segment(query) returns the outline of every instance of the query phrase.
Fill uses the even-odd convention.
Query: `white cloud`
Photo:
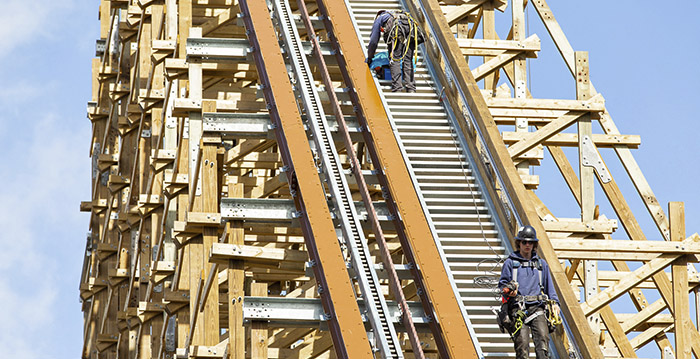
[[[42,89],[37,85],[24,81],[17,83],[6,83],[10,81],[4,81],[7,85],[0,88],[0,101],[4,106],[25,103],[34,99],[38,96]]]
[[[63,10],[70,8],[73,2],[72,0],[62,0],[58,1],[48,0],[2,0],[0,3],[0,40],[0,58],[7,56],[17,47],[30,42],[38,37],[50,37],[52,32],[60,22],[63,15]]]

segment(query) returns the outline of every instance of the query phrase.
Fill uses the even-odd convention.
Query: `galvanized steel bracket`
[[[594,144],[591,138],[587,135],[582,137],[581,148],[582,157],[581,160],[583,166],[589,167],[593,167],[597,173],[603,183],[608,183],[612,181],[612,178],[610,174]]]

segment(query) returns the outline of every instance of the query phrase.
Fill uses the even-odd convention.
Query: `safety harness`
[[[391,60],[394,61],[399,61],[403,60],[407,53],[410,44],[410,40],[413,39],[415,46],[413,48],[417,50],[419,44],[424,43],[424,36],[414,20],[409,13],[401,10],[391,12],[392,17],[390,26],[386,26],[389,28],[388,37],[384,40],[392,43],[390,52]],[[400,58],[394,58],[394,51],[399,43],[404,44],[404,51]],[[417,60],[417,51],[414,51],[414,58],[413,56],[414,65]]]
[[[517,261],[513,261],[513,269],[512,280],[517,282],[518,274],[518,270],[520,267],[525,268],[536,268],[539,273],[539,277],[540,295],[534,296],[522,296],[520,295],[516,296],[516,301],[526,303],[524,302],[544,301],[549,299],[545,293],[544,284],[544,273],[539,258],[535,258],[535,260],[525,262]]]
[[[545,315],[547,319],[549,329],[551,333],[556,326],[561,323],[561,319],[558,313],[554,309],[555,301],[550,299],[545,293],[544,282],[544,272],[538,257],[533,260],[525,262],[517,260],[512,260],[512,282],[517,283],[518,273],[518,268],[536,268],[539,273],[539,277],[540,295],[530,296],[516,295],[513,299],[505,298],[501,309],[497,314],[502,333],[508,326],[512,326],[512,331],[509,331],[512,338],[521,329],[523,325],[527,325],[540,315]],[[538,301],[545,303],[544,311],[536,311],[530,314],[526,309],[526,303]],[[518,309],[511,314],[510,307],[513,300]]]

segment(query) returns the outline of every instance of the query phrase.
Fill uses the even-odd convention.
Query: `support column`
[[[244,278],[245,280],[244,261],[240,260],[229,260],[229,265],[227,271],[228,284],[229,338],[229,351],[231,359],[245,359],[245,329],[243,323]],[[244,245],[244,236],[243,221],[231,221],[229,232],[229,243],[236,245]],[[242,198],[244,191],[244,183],[233,183],[233,179],[229,176],[228,189],[228,198]]]
[[[201,111],[190,111],[188,121],[189,140],[188,155],[188,179],[189,183],[188,204],[188,212],[201,212],[201,197],[200,148],[200,142],[202,135]],[[190,320],[194,328],[189,329],[192,334],[190,345],[205,345],[204,323],[206,316],[195,314],[198,309],[198,290],[201,285],[201,276],[191,275],[190,280]],[[188,61],[189,99],[200,102],[202,98],[202,64],[198,60]],[[202,238],[194,237],[187,245],[190,255],[190,273],[202,273],[203,267],[203,247]],[[191,27],[189,31],[189,38],[201,38],[201,28]]]
[[[482,5],[483,13],[483,38],[486,40],[496,40],[497,38],[495,23],[495,15],[493,3],[494,2],[488,1]],[[484,89],[490,91],[491,91],[491,96],[495,96],[496,89],[498,85],[500,70],[499,70],[487,75],[484,79]],[[495,57],[493,56],[484,56],[483,62],[485,63]]]
[[[517,99],[523,99],[527,98],[527,64],[525,55],[522,54],[515,57],[513,61],[514,71],[514,97]],[[524,6],[523,1],[512,1],[512,20],[513,24],[512,31],[514,41],[524,41],[526,37],[525,29]],[[529,161],[525,160],[518,163],[516,159],[516,167],[522,179],[529,177]],[[528,119],[519,116],[515,121],[515,132],[528,132]],[[524,153],[521,158],[527,156]]]
[[[592,126],[590,114],[579,117],[578,123],[580,192],[581,204],[581,220],[585,223],[592,221],[594,217],[595,200],[594,193],[594,183],[595,177],[593,167],[585,165],[585,146],[590,146],[592,139]],[[576,80],[576,95],[578,100],[588,100],[591,96],[589,73],[589,69],[588,52],[580,51],[575,53],[576,65],[575,82]],[[598,265],[597,261],[587,259],[584,263],[584,300],[594,297],[599,292],[598,283]],[[601,330],[601,321],[600,314],[595,314],[588,317],[588,320],[594,333],[599,336]]]
[[[690,332],[691,328],[688,324],[689,318],[685,313],[689,313],[688,278],[688,273],[687,260],[684,255],[674,262],[672,266],[672,275],[674,318],[674,333],[676,354],[675,359],[692,359],[691,348],[691,339]],[[686,236],[685,231],[684,210],[684,206],[683,202],[669,202],[669,218],[671,241],[683,241]]]
[[[256,321],[251,321],[251,359],[268,359],[268,325],[266,321]],[[251,296],[262,297],[267,297],[267,283],[251,283]]]
[[[217,144],[221,142],[220,138],[212,138],[202,137],[201,177],[202,181],[201,212],[206,213],[219,213],[218,196],[219,192],[218,183],[218,175],[219,171],[217,157]],[[219,343],[219,287],[217,279],[211,281],[211,287],[205,299],[204,311],[202,317],[204,328],[204,345],[213,346]],[[209,278],[212,267],[209,261],[209,254],[214,243],[218,242],[218,227],[206,226],[203,230],[203,247],[201,261],[204,272],[205,278]],[[203,101],[202,112],[216,112],[216,101]],[[218,278],[218,273],[213,273],[214,278]]]

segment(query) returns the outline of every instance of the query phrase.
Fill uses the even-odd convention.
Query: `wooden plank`
[[[637,148],[641,143],[641,138],[637,135],[617,135],[593,134],[592,137],[593,142],[597,148],[612,148],[618,146],[622,146],[630,148]],[[539,143],[548,147],[579,147],[579,137],[577,133],[557,133]],[[534,135],[530,133],[519,133],[506,131],[502,133],[504,142],[508,145],[512,145],[518,142],[527,139]]]
[[[218,183],[219,169],[217,158],[217,145],[203,142],[202,147],[202,167],[201,171],[202,181],[202,211],[206,213],[211,213],[219,215],[218,198],[220,192]],[[213,281],[209,294],[205,299],[203,318],[205,326],[205,340],[202,344],[208,346],[212,346],[216,345],[220,342],[219,315],[219,288],[218,281]],[[208,265],[210,255],[209,250],[214,243],[218,242],[218,227],[205,226],[203,229],[203,250],[201,259],[206,278],[218,273],[210,273],[212,270],[212,266]],[[203,101],[203,106],[202,111],[212,112],[216,111],[215,102],[211,101]],[[188,212],[188,222],[192,213]]]
[[[228,286],[228,306],[229,352],[231,359],[245,359],[245,329],[243,325],[243,300],[245,296],[244,289],[244,281],[245,277],[244,264],[243,260],[229,260],[227,272]],[[229,232],[229,244],[236,245],[244,245],[244,236],[243,221],[231,221]],[[243,198],[243,184],[232,183],[233,178],[229,178],[228,187],[228,198]]]
[[[247,260],[257,262],[277,262],[281,261],[296,262],[304,262],[309,259],[306,251],[276,248],[220,243],[214,243],[212,247],[211,256],[211,261],[227,261],[231,259]]]
[[[492,108],[505,108],[528,109],[555,110],[602,112],[605,108],[604,103],[600,102],[602,97],[597,96],[587,101],[556,99],[545,99],[523,98],[498,98],[494,97],[485,99],[487,105]]]
[[[201,25],[202,29],[202,34],[205,36],[212,32],[217,30],[217,29],[235,19],[237,12],[231,11],[234,9],[226,9],[220,13],[216,16]]]
[[[519,156],[538,145],[543,141],[572,125],[576,121],[585,114],[577,113],[572,113],[570,112],[565,115],[551,122],[538,130],[531,135],[528,135],[527,138],[508,147],[508,151],[511,157],[515,158]],[[524,133],[525,131],[516,131],[516,133]]]
[[[558,221],[544,221],[543,225],[548,232],[587,233],[594,234],[612,233],[618,226],[616,220],[598,219],[585,222],[574,220],[568,220],[560,218]],[[561,240],[557,239],[557,243]]]
[[[540,51],[540,39],[535,33],[522,41],[508,40],[499,40],[486,38],[482,39],[476,39],[458,38],[457,43],[461,49],[473,49],[496,50],[500,52],[506,51],[508,50],[521,52],[524,51],[529,52]]]
[[[494,2],[488,2],[483,5],[483,18],[482,25],[483,37],[485,41],[493,41],[497,38],[495,22]],[[484,79],[484,89],[490,91],[490,95],[494,95],[498,86],[499,78],[499,71],[486,76]],[[484,56],[483,61],[485,63],[489,61],[493,57],[489,56]],[[459,44],[460,39],[457,39],[460,48],[463,44]]]
[[[672,268],[674,333],[676,354],[675,359],[692,359],[690,330],[695,330],[688,325],[689,317],[685,313],[689,313],[688,278],[688,267],[685,255],[673,263]],[[683,241],[685,237],[685,225],[684,204],[681,202],[670,202],[668,211],[669,215],[669,222],[671,241],[676,242]]]
[[[479,81],[496,71],[519,55],[520,51],[508,50],[497,56],[492,58],[476,68],[472,70],[473,75],[476,81]]]
[[[632,273],[629,277],[622,280],[612,287],[608,288],[604,291],[597,294],[589,300],[581,304],[581,308],[587,316],[592,314],[603,306],[608,304],[631,288],[635,286],[646,279],[662,270],[674,261],[680,257],[676,254],[663,254],[650,261]]]
[[[584,222],[592,220],[594,216],[595,205],[594,170],[592,166],[585,164],[593,160],[586,157],[586,148],[591,145],[592,130],[591,115],[588,113],[578,119],[577,133],[579,142],[578,147],[580,186],[580,196],[581,218]],[[576,61],[576,96],[577,100],[587,100],[591,98],[589,76],[588,53],[580,51],[575,53]],[[598,263],[594,260],[584,260],[583,264],[584,270],[584,300],[587,301],[597,295],[599,291],[598,282]],[[599,314],[594,314],[587,318],[595,334],[600,334],[600,329],[601,318]]]
[[[634,350],[639,350],[649,342],[657,337],[661,335],[666,331],[670,329],[668,325],[654,325],[645,330],[640,334],[630,340],[630,344],[631,344]],[[670,353],[673,353],[673,349],[669,346]]]
[[[620,252],[596,251],[576,251],[558,250],[556,252],[559,258],[573,260],[586,260],[611,261],[615,260],[645,262],[655,259],[659,255],[652,253]],[[551,240],[554,242],[557,240]]]
[[[459,6],[455,7],[445,14],[449,26],[452,26],[456,24],[461,20],[487,2],[489,0],[467,0],[465,3]]]
[[[700,242],[696,242],[691,239],[678,243],[663,241],[643,241],[615,240],[598,240],[576,239],[557,239],[552,241],[553,248],[557,250],[576,251],[587,251],[591,252],[602,251],[615,252],[648,253],[656,255],[663,253],[674,254],[686,254],[691,255],[700,254]]]
[[[268,326],[266,321],[261,321],[253,320],[251,323],[251,342],[250,346],[251,350],[251,359],[268,359]],[[268,297],[267,283],[251,283],[251,296],[260,297]]]
[[[600,311],[600,315],[602,322],[605,326],[618,349],[624,358],[637,358],[635,351],[626,335],[613,311],[609,306],[605,306]]]

